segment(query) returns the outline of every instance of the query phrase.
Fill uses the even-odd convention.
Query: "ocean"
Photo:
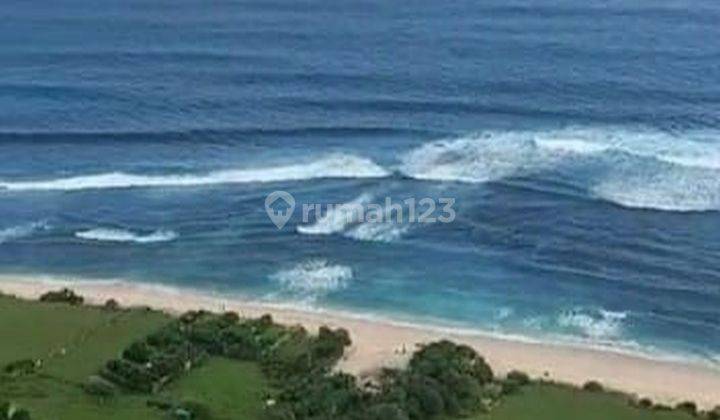
[[[310,309],[344,310],[355,314],[536,340],[570,343],[720,364],[720,42],[720,3],[714,0],[618,1],[520,0],[456,1],[144,0],[3,0],[0,13],[0,274],[158,283],[169,287],[184,287]],[[453,198],[456,217],[452,223],[376,223],[344,217],[343,204],[383,203],[393,200]],[[299,203],[340,204],[328,213],[305,220],[298,209],[281,230],[266,215],[265,199],[272,191],[287,191]]]

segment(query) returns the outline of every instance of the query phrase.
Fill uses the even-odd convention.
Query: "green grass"
[[[123,348],[170,321],[169,316],[158,312],[142,310],[110,311],[86,306],[76,307],[18,300],[0,295],[0,366],[21,359],[43,359],[43,365],[38,374],[13,379],[0,377],[0,401],[8,400],[30,410],[34,420],[159,420],[168,418],[161,411],[147,407],[147,399],[153,398],[198,402],[208,407],[216,419],[261,420],[263,396],[269,387],[257,364],[213,358],[170,385],[158,396],[121,394],[109,400],[103,400],[86,394],[81,387],[82,382],[101,367],[107,360],[117,357]],[[630,407],[621,397],[604,393],[591,393],[567,387],[535,384],[524,388],[517,394],[506,398],[490,414],[478,416],[471,420],[691,420],[690,416],[676,412],[657,412]]]
[[[41,359],[44,363],[38,373],[20,378],[0,378],[0,401],[10,401],[30,410],[33,419],[48,420],[147,420],[168,418],[161,412],[147,406],[148,395],[121,394],[110,400],[89,396],[82,390],[81,385],[88,376],[94,374],[107,360],[117,357],[124,348],[170,321],[170,317],[163,313],[143,310],[111,311],[85,306],[76,307],[63,304],[51,304],[19,300],[0,295],[0,367],[20,359]],[[159,397],[196,401],[212,408],[218,418],[255,420],[259,418],[266,384],[257,366],[253,364],[213,359],[167,388]]]
[[[567,387],[546,384],[544,385],[532,385],[524,388],[517,394],[506,398],[490,414],[478,416],[473,420],[689,420],[694,418],[683,413],[673,412],[661,412],[635,408],[628,405],[622,397],[605,393],[592,393]]]
[[[263,397],[268,385],[261,371],[256,363],[240,362],[225,359],[213,358],[199,368],[192,371],[187,375],[168,387],[167,393],[183,402],[187,400],[201,402],[210,408],[214,418],[221,419],[260,419],[263,412]]]

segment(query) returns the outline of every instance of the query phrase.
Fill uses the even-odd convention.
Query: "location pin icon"
[[[295,199],[290,193],[283,191],[274,191],[267,196],[265,200],[265,209],[271,221],[275,224],[278,229],[282,229],[292,216],[295,206]]]

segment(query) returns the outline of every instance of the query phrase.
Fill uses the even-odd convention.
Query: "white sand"
[[[14,276],[0,278],[0,291],[23,298],[36,298],[47,290],[67,286],[84,296],[88,302],[100,304],[112,297],[125,306],[148,306],[174,313],[200,308],[213,311],[233,310],[246,317],[255,317],[269,312],[280,323],[301,324],[312,330],[322,325],[345,328],[351,332],[353,345],[340,365],[341,369],[361,376],[375,371],[380,367],[402,366],[417,344],[445,338],[470,345],[486,358],[496,372],[501,374],[511,369],[522,370],[533,376],[579,385],[589,380],[596,380],[608,387],[669,404],[687,400],[695,401],[702,408],[712,408],[720,403],[720,370],[698,364],[657,360],[629,354],[578,347],[517,341],[475,334],[464,334],[419,326],[403,325],[387,321],[363,320],[349,315],[332,312],[305,311],[247,301],[191,290],[180,290],[166,287],[122,282],[63,281]]]

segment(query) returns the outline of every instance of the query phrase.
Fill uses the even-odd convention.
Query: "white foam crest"
[[[390,243],[400,238],[409,229],[409,225],[402,225],[390,222],[378,223],[370,222],[366,222],[355,227],[344,234],[344,236],[355,240],[366,241]]]
[[[697,211],[720,210],[720,132],[692,132],[676,134],[647,130],[606,127],[602,128],[571,128],[538,132],[491,132],[454,139],[431,142],[411,151],[402,159],[401,172],[416,179],[476,183],[495,181],[514,176],[526,176],[540,171],[562,170],[564,175],[596,197],[627,207],[653,209],[667,211]]]
[[[335,264],[330,264],[327,260],[321,259],[314,259],[299,263],[293,268],[279,271],[271,276],[271,280],[275,281],[281,285],[288,291],[305,295],[310,295],[315,296],[327,294],[345,288],[353,278],[353,272],[351,268],[343,265]]]
[[[576,309],[565,311],[559,315],[557,322],[562,327],[577,331],[586,337],[593,339],[602,339],[615,338],[621,335],[623,322],[627,317],[627,313],[602,310],[593,310],[585,308],[576,308]]]
[[[297,226],[297,231],[302,234],[315,235],[327,235],[344,231],[347,226],[359,222],[364,213],[364,205],[370,202],[372,196],[368,194],[363,194],[349,202],[345,203],[328,208],[326,212],[312,224]]]
[[[528,138],[511,134],[488,133],[484,135],[432,142],[411,151],[402,159],[401,170],[406,175],[416,179],[476,183],[498,180],[518,173],[535,165],[537,156],[534,144]]]
[[[720,169],[720,133],[695,131],[679,134],[672,134],[654,130],[650,130],[607,127],[608,128],[570,128],[534,134],[534,140],[538,146],[547,150],[585,155],[595,155],[611,151],[622,152],[639,157],[650,158],[663,162],[689,167],[709,169]]]
[[[629,208],[651,209],[656,210],[682,212],[720,210],[720,170],[713,173],[696,173],[684,171],[671,170],[666,172],[645,176],[633,176],[623,177],[616,174],[592,187],[592,193],[601,198]]]
[[[30,236],[38,231],[49,229],[49,225],[44,221],[40,221],[13,226],[8,228],[0,229],[0,244],[14,240]]]
[[[368,158],[343,154],[333,154],[308,163],[260,168],[215,171],[205,174],[151,175],[130,174],[119,172],[71,177],[40,181],[0,181],[0,189],[20,191],[43,190],[52,190],[71,191],[93,189],[150,187],[182,187],[239,183],[254,183],[304,180],[322,178],[376,178],[389,176],[389,172]]]
[[[88,230],[76,232],[75,236],[82,239],[105,242],[131,242],[144,244],[147,243],[152,243],[172,241],[178,237],[176,232],[169,230],[158,230],[148,234],[142,234],[123,229],[101,228],[97,228]]]

